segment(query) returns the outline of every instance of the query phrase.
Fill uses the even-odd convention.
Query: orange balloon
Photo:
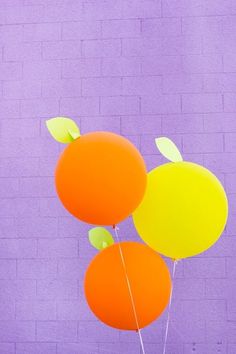
[[[63,152],[58,162],[55,175],[56,187],[58,195],[65,208],[72,214],[79,219],[88,223],[99,225],[113,225],[118,223],[131,214],[138,206],[143,198],[146,186],[147,175],[144,161],[141,155],[131,142],[122,136],[108,132],[94,132],[83,135],[69,144]]]
[[[101,321],[114,328],[128,330],[137,330],[137,327],[124,269],[122,262],[118,243],[106,248],[94,257],[87,270],[85,277],[85,293],[88,304],[92,311]],[[126,271],[128,276],[135,305],[139,328],[143,328],[155,320],[163,312],[169,301],[171,286],[171,280],[168,268],[162,258],[154,251],[146,245],[135,242],[120,242],[126,266]]]

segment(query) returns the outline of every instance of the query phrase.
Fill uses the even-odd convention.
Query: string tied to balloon
[[[170,320],[170,316],[172,301],[173,297],[174,283],[175,276],[177,264],[180,261],[176,259],[173,259],[172,279],[172,285],[170,294],[170,298],[168,307],[167,318],[165,332],[164,343],[163,350],[163,354],[166,354],[167,341],[168,337],[169,327]]]
[[[115,232],[115,234],[119,247],[119,251],[124,271],[128,289],[130,297],[132,308],[138,333],[141,347],[142,351],[142,354],[145,354],[145,350],[142,335],[141,330],[139,324],[136,308],[133,294],[130,282],[127,271],[124,255],[122,249],[121,243],[118,231],[119,231],[119,227],[118,227],[115,225],[112,226]]]

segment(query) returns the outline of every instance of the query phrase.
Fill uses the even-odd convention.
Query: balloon
[[[148,180],[146,192],[142,202],[133,214],[133,220],[138,233],[143,240],[151,247],[155,250],[164,255],[175,259],[179,259],[196,255],[206,250],[216,242],[220,236],[225,226],[227,220],[228,208],[227,198],[224,190],[218,179],[207,169],[197,164],[189,162],[180,161],[168,163],[153,169],[148,175]]]
[[[89,306],[94,314],[103,322],[108,325],[115,328],[127,330],[138,330],[136,322],[121,256],[119,246],[121,247],[135,305],[139,328],[143,328],[155,320],[164,310],[168,303],[170,294],[171,282],[169,271],[163,259],[157,253],[147,246],[143,244],[135,242],[120,242],[106,248],[96,255],[90,264],[86,272],[84,285],[86,298]]]
[[[63,152],[58,162],[55,174],[56,189],[59,197],[64,206],[72,215],[85,222],[97,225],[113,225],[118,223],[130,215],[139,204],[143,198],[146,186],[147,175],[144,160],[136,148],[125,138],[119,135],[108,132],[93,132],[81,136],[69,144]]]

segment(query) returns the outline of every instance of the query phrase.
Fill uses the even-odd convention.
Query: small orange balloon
[[[85,293],[88,304],[92,311],[101,321],[110,326],[118,329],[131,330],[136,330],[145,327],[159,317],[166,307],[169,301],[171,286],[171,280],[168,268],[162,258],[157,253],[147,246],[143,244],[135,242],[120,242],[108,247],[95,256],[88,268],[85,277]],[[120,253],[119,244],[123,253],[127,275],[129,279],[138,321],[138,328],[135,318],[125,272]]]
[[[72,214],[79,219],[88,223],[99,225],[113,225],[118,223],[131,214],[137,207],[143,198],[146,186],[147,176],[144,160],[139,152],[130,141],[119,135],[108,132],[94,132],[83,135],[68,145],[62,154],[58,162],[55,175],[56,187],[58,195],[65,208]]]

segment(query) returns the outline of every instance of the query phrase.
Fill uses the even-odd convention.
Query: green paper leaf
[[[174,143],[173,141],[166,137],[159,137],[161,138],[156,138],[155,141],[157,147],[162,155],[166,157],[169,160],[173,162],[176,162],[183,161],[182,155],[181,154],[177,147]]]
[[[89,230],[89,240],[92,246],[99,250],[101,250],[113,244],[114,242],[113,238],[110,232],[105,229],[106,228],[100,227],[96,227]]]
[[[80,137],[80,131],[78,127],[74,121],[72,119],[64,117],[55,117],[57,118],[53,118],[46,121],[46,125],[50,133],[56,141],[60,142],[65,144],[70,143],[79,137]]]

